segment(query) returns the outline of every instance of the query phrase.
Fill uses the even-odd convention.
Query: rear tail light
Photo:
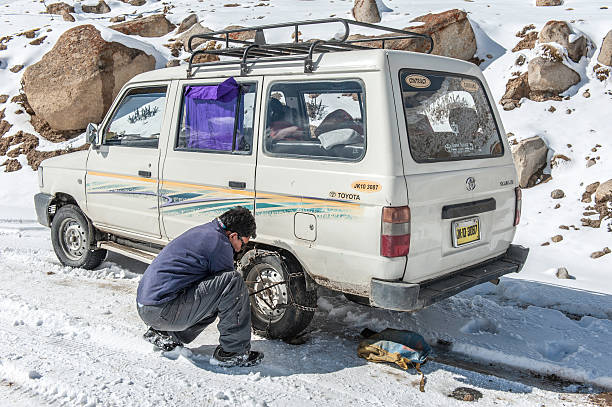
[[[402,207],[384,207],[382,213],[381,251],[381,256],[388,257],[400,257],[408,255],[410,246],[410,209],[407,205]]]
[[[516,187],[515,190],[515,211],[514,226],[517,226],[520,222],[521,215],[522,201],[522,192],[520,188],[521,187]]]

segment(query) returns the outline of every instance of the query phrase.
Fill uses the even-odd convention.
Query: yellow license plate
[[[479,218],[472,218],[464,220],[461,221],[453,222],[454,236],[454,246],[457,247],[469,243],[480,240]]]

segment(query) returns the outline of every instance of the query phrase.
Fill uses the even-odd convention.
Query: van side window
[[[365,153],[366,137],[364,111],[364,89],[360,82],[353,80],[344,81],[284,82],[274,83],[271,87],[267,99],[264,150],[267,154],[275,156],[294,156],[298,158],[308,158],[357,161],[361,159]]]
[[[163,86],[132,89],[123,98],[105,129],[104,140],[105,145],[114,145],[147,148],[157,148],[164,112],[167,88]]]
[[[229,79],[216,85],[202,85],[186,86],[183,91],[183,96],[180,127],[176,145],[176,150],[212,152],[226,152],[242,154],[251,154],[252,150],[256,87],[256,83],[238,84],[233,78]]]

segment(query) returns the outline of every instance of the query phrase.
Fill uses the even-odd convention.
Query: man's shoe
[[[174,350],[177,346],[181,346],[182,344],[174,340],[167,332],[163,331],[159,331],[152,328],[149,328],[143,336],[143,338],[157,347],[165,351],[170,351]]]
[[[247,367],[254,366],[260,363],[264,356],[263,352],[251,351],[243,353],[231,352],[225,352],[219,344],[215,350],[213,356],[210,360],[211,364],[223,367],[233,367],[237,366],[242,367]]]

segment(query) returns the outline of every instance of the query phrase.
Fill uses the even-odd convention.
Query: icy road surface
[[[318,311],[310,328],[306,345],[295,345],[253,337],[253,348],[265,351],[264,364],[254,368],[223,369],[209,364],[209,358],[217,342],[218,331],[212,325],[188,348],[162,354],[140,338],[146,328],[136,314],[134,302],[139,277],[145,268],[143,264],[113,255],[97,270],[90,271],[60,267],[51,248],[48,229],[41,227],[33,220],[2,219],[0,223],[0,388],[0,406],[84,405],[159,406],[218,405],[289,406],[316,405],[461,405],[465,402],[448,397],[457,387],[471,387],[483,393],[478,405],[584,405],[588,399],[589,385],[558,385],[556,391],[543,390],[541,386],[524,384],[432,362],[424,366],[427,381],[425,394],[418,391],[418,375],[386,365],[369,364],[355,355],[360,330],[366,326],[375,329],[390,327],[417,330],[433,343],[439,339],[449,341],[453,352],[475,355],[496,362],[552,373],[586,383],[609,384],[610,367],[605,365],[612,323],[605,314],[579,318],[556,304],[557,308],[534,306],[519,300],[513,291],[544,293],[548,290],[560,297],[574,295],[566,289],[507,279],[497,288],[489,283],[413,315],[372,309],[348,302],[342,296],[322,290]],[[581,292],[584,302],[591,301],[590,294]]]

